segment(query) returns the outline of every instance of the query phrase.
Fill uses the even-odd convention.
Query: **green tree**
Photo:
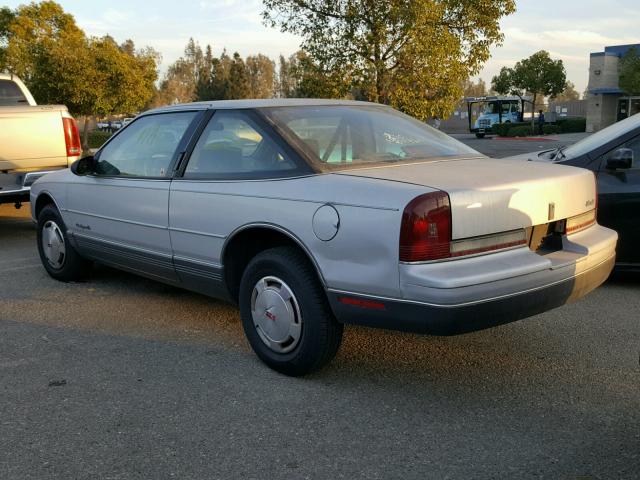
[[[264,6],[263,16],[265,23],[302,36],[304,40],[302,47],[312,60],[317,70],[333,81],[341,80],[343,87],[332,86],[331,90],[345,91],[375,101],[391,104],[423,119],[433,115],[445,116],[454,107],[462,93],[461,81],[477,73],[488,58],[490,47],[503,41],[498,22],[502,17],[515,11],[515,2],[511,0],[391,0],[383,3],[370,0],[335,1],[331,0],[263,0]]]
[[[210,44],[206,46],[204,52],[195,39],[190,39],[185,48],[184,55],[171,65],[162,81],[157,95],[153,103],[157,105],[176,103],[184,103],[196,100],[208,100],[258,98],[269,98],[274,95],[275,81],[275,65],[273,61],[264,55],[260,54],[250,56],[245,60],[237,52],[229,56],[225,48],[219,58],[214,58]]]
[[[275,80],[275,63],[268,57],[262,54],[248,56],[245,61],[249,77],[250,87],[250,98],[271,98],[274,96]]]
[[[278,67],[276,83],[276,95],[281,98],[289,98],[294,96],[295,85],[294,84],[295,80],[292,74],[291,61],[281,54],[278,61]]]
[[[212,98],[210,94],[210,89],[214,59],[212,52],[212,47],[208,44],[205,49],[205,53],[203,59],[203,63],[196,87],[196,98],[199,100],[209,100]]]
[[[480,78],[478,78],[477,82],[473,82],[471,79],[467,78],[462,82],[462,86],[464,97],[480,97],[488,95],[486,84],[484,80]]]
[[[503,67],[498,75],[492,78],[492,88],[498,93],[516,95],[521,98],[527,94],[531,94],[534,112],[536,108],[538,97],[555,96],[560,94],[566,88],[566,73],[562,60],[552,60],[548,52],[542,50],[516,63],[513,68]],[[532,115],[532,126],[534,121],[534,116]]]
[[[522,97],[525,93],[514,85],[514,69],[507,67],[502,67],[498,75],[494,76],[492,79],[492,89],[502,95],[517,95]]]
[[[157,78],[157,65],[160,58],[158,53],[149,46],[137,51],[132,40],[128,40],[119,46],[111,36],[87,39],[82,61],[85,68],[83,75],[84,80],[77,94],[81,95],[71,104],[70,111],[85,116],[82,140],[84,150],[88,149],[88,129],[91,119],[96,116],[102,117],[117,114],[135,113],[148,106],[155,93],[155,82]],[[57,70],[64,71],[62,66]]]
[[[251,83],[249,73],[246,64],[238,52],[235,52],[232,59],[227,78],[224,99],[241,99],[250,98],[251,94]]]
[[[214,59],[212,65],[212,71],[210,84],[211,99],[227,99],[227,90],[229,83],[229,78],[233,61],[224,48],[219,58]]]
[[[95,115],[109,115],[119,113],[132,113],[145,107],[154,93],[159,56],[151,47],[138,50],[130,39],[119,46],[112,37],[88,38],[76,24],[74,18],[52,0],[20,6],[9,16],[2,16],[10,19],[4,30],[6,39],[5,66],[24,80],[38,103],[51,104],[65,104],[73,115],[85,116],[84,144],[86,148],[89,119]]]
[[[0,71],[3,71],[6,67],[5,63],[6,51],[9,35],[9,26],[13,20],[15,15],[13,11],[8,7],[1,7],[0,10]]]
[[[88,49],[91,63],[90,67],[94,75],[90,80],[97,86],[92,109],[93,114],[105,116],[117,113],[132,113],[141,110],[149,103],[155,92],[154,84],[157,78],[156,66],[160,56],[150,47],[137,51],[132,40],[128,40],[119,46],[111,36],[105,36],[100,38],[91,38],[88,42]]]
[[[190,102],[199,99],[200,95],[205,96],[211,70],[210,60],[207,65],[207,59],[198,43],[191,37],[185,47],[183,55],[170,65],[161,83],[157,94],[152,103],[155,106],[170,104]]]
[[[327,70],[307,53],[301,50],[286,58],[280,55],[277,85],[277,93],[279,97],[300,98],[341,98],[345,97],[360,98],[359,90],[355,87],[351,88],[348,79],[341,76],[337,70]]]
[[[573,82],[567,80],[565,87],[563,91],[557,95],[552,97],[552,100],[558,102],[575,101],[580,99],[580,93],[576,90]]]
[[[75,94],[85,81],[77,77],[79,72],[84,72],[86,57],[84,50],[86,39],[84,33],[77,26],[72,16],[64,12],[61,6],[51,1],[45,1],[38,4],[34,3],[18,7],[12,16],[4,16],[9,19],[6,31],[5,67],[23,79],[39,103],[70,103],[69,108],[75,107],[74,103],[84,94]],[[64,64],[69,66],[63,71],[58,71]],[[52,75],[59,73],[58,78]]]
[[[640,56],[638,50],[635,48],[630,48],[625,54],[620,61],[619,72],[620,76],[619,81],[619,85],[622,90],[629,95],[640,95]]]

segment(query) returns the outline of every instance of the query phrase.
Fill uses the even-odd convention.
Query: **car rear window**
[[[26,98],[20,89],[17,84],[10,80],[0,80],[0,106],[12,106],[28,104],[28,102]]]
[[[430,159],[481,155],[476,151],[447,135],[413,118],[388,107],[380,106],[368,106],[330,105],[328,106],[294,106],[265,108],[266,114],[289,138],[302,147],[312,161],[328,168],[342,168],[367,164],[415,161]]]

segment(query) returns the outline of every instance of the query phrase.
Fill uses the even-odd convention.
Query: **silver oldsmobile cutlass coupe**
[[[489,159],[448,136],[390,108],[361,102],[314,100],[207,101],[146,111],[111,138],[94,156],[81,159],[68,170],[52,173],[37,181],[31,192],[32,214],[38,225],[38,248],[45,269],[54,278],[68,282],[86,276],[92,260],[239,304],[244,331],[254,351],[268,366],[290,375],[301,375],[321,367],[333,358],[341,341],[344,322],[439,335],[458,334],[502,324],[552,309],[586,294],[606,279],[614,264],[617,233],[596,224],[596,191],[593,173],[582,169],[530,162],[524,163]]]

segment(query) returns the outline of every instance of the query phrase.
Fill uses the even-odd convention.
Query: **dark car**
[[[631,270],[640,271],[640,114],[636,114],[591,135],[571,146],[537,152],[512,158],[525,159],[532,161],[547,161],[589,169],[596,175],[598,188],[598,223],[615,230],[619,233],[616,267],[619,270]]]

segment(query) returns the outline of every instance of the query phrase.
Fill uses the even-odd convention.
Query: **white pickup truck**
[[[81,156],[82,151],[77,124],[64,105],[38,106],[30,92],[20,79],[14,75],[0,73],[0,203],[14,203],[18,209],[22,202],[29,201],[29,190],[33,182],[46,173],[67,167]]]

